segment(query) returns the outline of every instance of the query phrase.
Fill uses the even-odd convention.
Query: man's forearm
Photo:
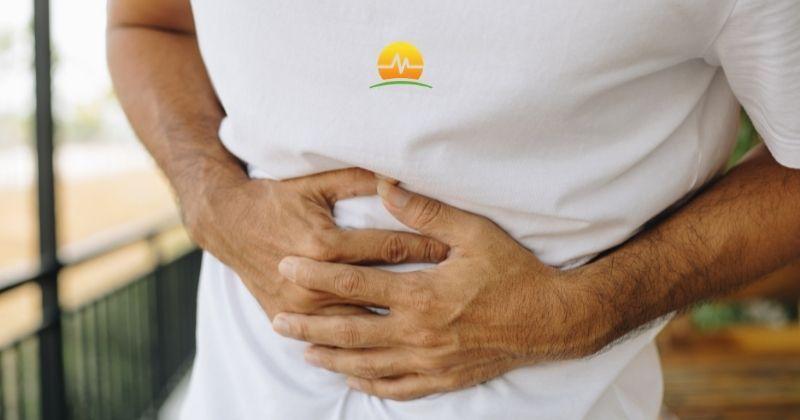
[[[218,137],[218,130],[223,114],[205,70],[194,35],[190,33],[122,21],[116,23],[111,21],[107,35],[109,65],[119,99],[138,136],[171,182],[182,202],[184,217],[196,217],[197,209],[203,207],[202,203],[186,203],[204,199],[204,188],[230,180],[237,180],[246,176],[239,161],[224,148]]]
[[[623,246],[581,270],[588,280],[587,284],[596,295],[611,326],[607,339],[615,339],[650,321],[698,301],[729,292],[774,270],[800,257],[800,171],[780,167],[765,150],[759,150],[752,158],[740,165],[685,206],[656,225],[642,232]]]

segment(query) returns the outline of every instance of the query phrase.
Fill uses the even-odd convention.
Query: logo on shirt
[[[381,52],[378,58],[377,68],[380,76],[384,81],[373,85],[369,89],[385,86],[396,85],[408,85],[428,88],[432,88],[432,86],[418,81],[422,75],[424,64],[423,57],[417,48],[413,45],[406,42],[398,41],[387,45]]]

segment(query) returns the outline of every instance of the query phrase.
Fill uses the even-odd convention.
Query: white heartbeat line
[[[401,58],[399,53],[396,53],[393,58],[389,65],[378,65],[378,69],[390,69],[397,68],[399,73],[399,74],[403,74],[406,69],[422,69],[425,67],[422,65],[414,65],[410,64],[408,57]]]

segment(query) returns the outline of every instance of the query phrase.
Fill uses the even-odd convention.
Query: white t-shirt
[[[277,1],[251,0],[224,1],[192,0],[202,55],[227,116],[219,133],[226,147],[250,166],[251,176],[284,179],[345,167],[361,167],[400,180],[404,187],[492,219],[547,264],[566,268],[577,266],[632,236],[646,222],[720,173],[732,149],[739,115],[738,96],[779,163],[800,168],[800,2],[796,0],[641,0],[543,1],[410,0],[401,2],[309,0]],[[275,335],[265,314],[230,269],[206,254],[201,278],[196,359],[183,415],[185,419],[385,419],[655,418],[661,403],[662,381],[653,339],[662,322],[594,357],[521,368],[476,387],[406,402],[379,399],[348,389],[342,376],[307,365],[302,359],[306,344]],[[403,229],[372,196],[337,203],[335,218],[342,227]],[[390,267],[405,271],[419,266]]]

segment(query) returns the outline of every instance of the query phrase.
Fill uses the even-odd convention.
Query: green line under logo
[[[411,80],[389,80],[391,81],[380,82],[382,83],[375,84],[369,87],[370,89],[378,87],[393,85],[411,85],[423,87],[431,89],[433,87],[427,84]]]

